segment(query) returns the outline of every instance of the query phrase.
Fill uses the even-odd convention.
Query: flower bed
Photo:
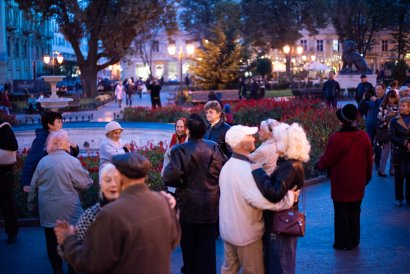
[[[160,174],[163,162],[163,156],[166,150],[167,146],[162,143],[155,146],[150,143],[145,146],[133,148],[137,151],[149,158],[152,164],[152,168],[148,175],[147,183],[152,190],[163,190],[164,186],[162,183]],[[84,168],[88,170],[93,181],[93,185],[87,190],[81,193],[81,199],[84,209],[96,203],[99,190],[98,174],[99,168],[99,156],[97,155],[84,157],[80,156],[79,158]],[[24,193],[20,184],[20,178],[24,162],[28,154],[29,150],[25,149],[20,153],[18,154],[16,167],[15,170],[15,198],[19,215],[19,217],[31,217],[32,213],[27,209],[27,193]]]
[[[306,178],[312,178],[317,176],[318,174],[313,167],[323,152],[327,142],[329,134],[338,130],[339,126],[334,110],[326,108],[317,100],[301,100],[279,101],[267,99],[255,101],[241,101],[231,105],[234,114],[235,122],[242,125],[257,126],[263,120],[269,118],[273,118],[283,122],[291,123],[296,122],[300,123],[306,131],[309,140],[311,144],[311,159],[305,166],[305,174]],[[174,122],[178,117],[188,117],[190,113],[198,113],[204,116],[203,105],[190,109],[186,109],[179,107],[166,107],[152,111],[148,108],[126,108],[124,111],[124,121],[130,121]],[[167,146],[161,143],[159,145],[147,144],[146,146],[135,149],[149,158],[152,164],[152,168],[149,173],[147,183],[152,190],[159,190],[164,188],[161,180],[160,173],[163,161],[163,156]],[[95,184],[81,196],[85,208],[95,203],[99,188],[98,181],[98,156],[90,156],[79,158],[85,168],[89,170],[90,174]],[[20,183],[17,183],[16,196],[21,217],[25,217],[29,216],[26,205],[27,195],[21,191]],[[19,182],[19,178],[24,160],[28,151],[24,151],[19,157],[16,175],[16,182]]]

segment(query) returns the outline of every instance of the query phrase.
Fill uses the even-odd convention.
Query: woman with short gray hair
[[[57,240],[54,233],[54,229],[57,220],[68,220],[71,224],[75,224],[83,212],[79,196],[79,192],[89,187],[92,183],[88,172],[82,166],[81,162],[76,158],[69,154],[70,149],[70,145],[67,132],[63,130],[59,130],[51,133],[48,137],[46,146],[48,155],[41,159],[35,171],[31,182],[28,200],[29,207],[32,211],[38,202],[39,215],[40,217],[40,225],[44,227],[48,257],[51,263],[54,273],[62,273],[62,261],[57,252]]]
[[[390,123],[389,132],[390,138],[392,143],[391,162],[394,168],[395,194],[395,202],[396,206],[402,206],[403,199],[405,198],[407,204],[410,204],[410,164],[410,132],[409,128],[410,124],[410,98],[408,97],[400,98],[399,115],[393,118]],[[404,179],[405,181],[405,194],[403,198],[403,193]]]

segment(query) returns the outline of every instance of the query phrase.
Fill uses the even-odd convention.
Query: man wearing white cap
[[[110,121],[105,127],[105,137],[101,143],[100,150],[100,168],[106,163],[111,161],[112,155],[123,154],[129,152],[131,148],[129,143],[125,143],[121,138],[121,136],[123,129],[119,123],[115,121]]]
[[[238,125],[230,128],[226,134],[226,141],[233,151],[233,154],[229,161],[223,166],[219,179],[220,191],[219,217],[221,238],[224,240],[224,262],[222,268],[221,273],[225,274],[232,273],[238,273],[242,265],[242,274],[264,274],[264,269],[262,249],[262,238],[264,231],[264,226],[262,210],[267,210],[280,211],[291,207],[298,192],[289,191],[285,197],[279,202],[274,204],[265,199],[260,192],[252,176],[251,164],[252,162],[249,158],[249,154],[255,149],[254,138],[252,135],[258,131],[258,127],[250,127]]]

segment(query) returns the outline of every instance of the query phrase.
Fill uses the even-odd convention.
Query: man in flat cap
[[[180,211],[181,235],[181,247],[184,265],[181,271],[188,274],[195,273],[213,274],[216,273],[216,255],[215,244],[217,228],[219,197],[219,187],[218,182],[221,169],[227,158],[218,144],[212,141],[203,139],[206,131],[206,125],[204,120],[197,114],[193,114],[188,118],[187,127],[189,131],[189,141],[173,147],[170,154],[170,163],[164,168],[163,179],[166,186],[176,187],[176,193],[177,204]]]
[[[88,273],[170,273],[170,260],[171,252],[179,242],[180,230],[175,210],[171,208],[168,201],[161,194],[150,191],[145,181],[151,165],[148,159],[142,155],[135,152],[131,153],[113,156],[112,161],[121,174],[119,189],[121,194],[117,200],[103,207],[88,232],[84,242],[78,241],[74,234],[74,228],[64,221],[59,221],[55,229],[58,242],[62,245],[67,261],[78,271]]]

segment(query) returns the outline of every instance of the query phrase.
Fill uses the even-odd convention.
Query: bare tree
[[[59,25],[60,31],[73,48],[76,55],[81,74],[82,86],[84,92],[89,98],[97,94],[97,72],[106,68],[118,62],[126,55],[131,44],[135,37],[146,33],[152,28],[160,25],[165,26],[166,30],[170,32],[176,28],[175,13],[175,5],[166,0],[81,0],[16,0],[29,19],[36,14],[41,14],[44,19],[55,18]],[[81,39],[87,39],[88,51],[85,55],[80,51]]]

